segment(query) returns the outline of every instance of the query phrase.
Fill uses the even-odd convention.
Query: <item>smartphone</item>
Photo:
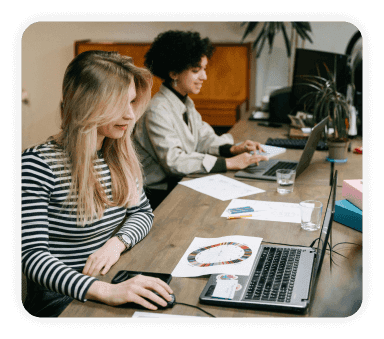
[[[134,271],[120,270],[114,277],[111,282],[113,284],[117,284],[132,278],[136,276],[137,275],[151,276],[152,277],[158,278],[169,284],[172,279],[172,275],[170,274],[160,273],[144,272],[138,271]]]
[[[268,127],[273,127],[275,128],[282,127],[282,124],[278,123],[268,122],[259,122],[258,125]]]

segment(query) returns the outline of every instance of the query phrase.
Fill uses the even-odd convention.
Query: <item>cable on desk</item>
[[[344,244],[349,244],[361,247],[363,246],[355,243],[349,242],[341,242],[337,244],[332,247],[332,252],[333,252],[345,258],[349,258],[335,251],[334,248],[339,245]],[[332,260],[334,264],[338,266],[333,260]]]
[[[197,306],[183,303],[177,302],[173,303],[176,304],[188,306],[196,308],[212,317],[217,317],[208,312]]]
[[[334,250],[335,247],[342,244],[349,244],[362,247],[362,245],[350,242],[342,242],[338,243],[333,246],[328,242],[328,244],[326,244],[330,247],[325,249],[330,252],[330,269],[332,263],[338,266],[332,257],[332,253],[334,253],[347,259],[348,257],[345,256],[338,252]],[[320,238],[316,238],[311,244],[310,247],[313,247],[314,245]]]
[[[333,251],[333,249],[330,243],[328,241],[327,245],[329,246],[329,250],[327,247],[326,250],[330,251],[330,271],[332,268],[332,263],[334,263],[334,260],[332,258],[332,252],[334,252],[340,255],[340,254],[335,251]],[[311,243],[310,247],[312,247],[313,248],[316,242],[320,240],[320,236],[319,238],[317,238]],[[336,263],[335,264],[336,266]]]
[[[362,247],[362,245],[350,242],[341,242],[333,246],[333,248],[339,245],[344,244],[350,244],[355,245],[361,247]]]

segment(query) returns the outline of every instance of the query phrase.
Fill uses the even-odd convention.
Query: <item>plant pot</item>
[[[350,141],[348,140],[328,140],[327,142],[329,153],[328,157],[331,159],[338,160],[342,160],[347,158],[347,149]]]

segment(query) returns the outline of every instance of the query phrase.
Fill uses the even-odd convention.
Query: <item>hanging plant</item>
[[[259,34],[253,43],[252,48],[257,50],[256,55],[256,59],[260,56],[264,46],[265,42],[268,41],[269,49],[269,53],[272,53],[274,39],[277,34],[282,31],[284,39],[288,57],[292,56],[291,55],[291,42],[287,34],[286,28],[284,22],[245,22],[240,25],[242,26],[247,25],[246,29],[242,38],[241,42],[243,42],[247,36],[257,28],[259,24],[264,24]],[[312,44],[312,38],[308,35],[312,32],[309,22],[290,22],[293,28],[303,40],[309,40]]]

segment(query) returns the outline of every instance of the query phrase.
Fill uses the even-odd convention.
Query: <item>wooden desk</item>
[[[195,237],[220,237],[230,235],[240,235],[261,237],[264,241],[297,245],[310,245],[313,240],[319,236],[319,232],[309,232],[302,230],[299,224],[251,220],[229,220],[219,217],[228,205],[230,201],[221,201],[197,192],[179,184],[156,210],[153,227],[146,238],[132,249],[123,255],[106,276],[98,278],[103,281],[110,282],[115,274],[122,269],[156,272],[171,273]],[[199,296],[208,280],[208,276],[193,278],[173,278],[170,284],[176,296],[176,301],[199,306],[218,317],[347,317],[356,312],[360,305],[362,298],[362,234],[338,223],[333,222],[333,245],[343,242],[350,242],[358,245],[341,244],[334,249],[344,256],[333,255],[334,264],[330,267],[330,256],[326,254],[312,305],[305,314],[295,314],[256,310],[228,308],[199,304]],[[330,188],[329,183],[329,174],[330,164],[325,162],[326,152],[315,152],[312,164],[296,181],[293,193],[286,195],[279,195],[276,191],[276,183],[267,181],[240,179],[248,184],[259,187],[267,192],[245,197],[249,199],[299,203],[304,200],[311,199],[319,200],[326,206]],[[65,317],[130,317],[139,309],[118,307],[113,307],[90,301],[83,303],[74,300],[60,316]],[[261,128],[254,122],[243,120],[236,124],[232,131],[236,142],[249,139],[265,142],[268,136],[277,137],[284,134],[284,130],[278,130],[270,128]],[[346,164],[337,165],[340,180],[361,178],[361,156],[350,153]],[[173,309],[155,311],[159,313],[207,317],[204,313],[196,309],[181,305],[175,305]],[[288,150],[283,156],[290,159],[299,159],[301,151],[295,150]],[[341,188],[337,192],[337,199],[341,199]],[[233,177],[234,171],[227,174]]]
[[[304,245],[310,245],[313,240],[318,237],[319,232],[308,232],[301,229],[299,224],[246,220],[228,220],[220,216],[230,201],[221,201],[200,193],[179,184],[155,211],[155,221],[152,229],[147,237],[130,251],[123,255],[107,275],[99,280],[110,282],[119,270],[124,269],[171,273],[190,244],[195,237],[219,237],[233,234],[262,237],[264,241]],[[175,293],[177,301],[199,306],[218,317],[294,317],[349,316],[356,310],[362,297],[361,282],[361,246],[341,245],[335,249],[348,258],[333,255],[337,265],[332,265],[332,272],[329,267],[329,254],[325,258],[313,305],[307,313],[299,315],[284,313],[242,309],[225,308],[199,304],[199,296],[208,280],[208,276],[193,278],[173,278],[170,285]],[[308,198],[319,200],[325,205],[329,194],[329,186],[296,185],[293,193],[289,195],[279,195],[276,191],[276,183],[258,181],[253,184],[267,192],[247,197],[246,199],[265,200],[297,203]],[[60,316],[65,317],[131,317],[137,309],[113,307],[89,301],[84,303],[74,300]],[[333,223],[333,244],[346,241],[362,245],[362,234],[337,223]],[[155,311],[160,313],[199,316],[206,316],[202,311],[182,305],[176,305],[171,309]],[[339,304],[334,300],[343,300],[343,308]]]
[[[250,139],[265,144],[268,138],[287,138],[289,131],[289,126],[285,124],[283,128],[276,128],[259,126],[257,121],[248,121],[247,114],[243,114],[242,118],[230,131],[234,138],[235,143]],[[315,151],[311,163],[308,167],[295,181],[300,184],[321,185],[329,185],[331,164],[326,159],[329,151]],[[362,178],[362,154],[356,154],[351,151],[347,154],[348,159],[346,163],[339,163],[334,166],[338,170],[339,178],[339,186],[342,185],[343,180],[359,179]],[[287,149],[286,152],[278,156],[279,159],[299,160],[303,150]],[[360,137],[351,140],[351,149],[362,146],[362,139]],[[235,172],[228,174],[233,178]],[[244,182],[253,180],[244,179]]]

